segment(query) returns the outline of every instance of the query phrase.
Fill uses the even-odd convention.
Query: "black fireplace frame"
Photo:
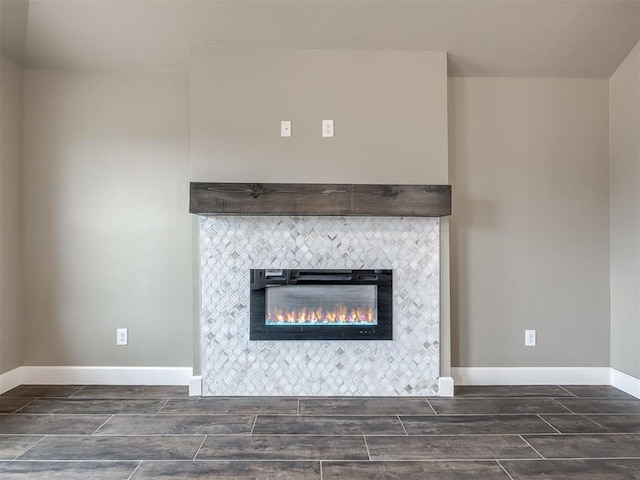
[[[392,270],[379,269],[359,270],[321,270],[309,269],[287,270],[250,269],[250,341],[279,340],[393,340],[393,317]],[[301,325],[274,326],[266,324],[266,289],[276,287],[280,288],[287,285],[375,285],[377,289],[377,310],[378,324],[374,326],[352,325]]]

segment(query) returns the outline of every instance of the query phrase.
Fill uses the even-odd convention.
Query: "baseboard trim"
[[[51,367],[21,366],[0,375],[0,394],[22,384],[58,384],[131,385],[184,385],[189,387],[189,396],[200,396],[202,392],[202,376],[192,376],[192,368],[188,367]],[[611,385],[633,396],[640,398],[640,379],[634,377],[609,367],[542,368],[538,367],[498,367],[494,368],[472,367],[452,367],[452,377],[439,377],[439,395],[445,397],[453,396],[454,383],[458,385],[540,385],[544,384],[583,385]]]
[[[18,367],[0,375],[0,394],[12,389],[24,383],[23,380],[23,367]]]
[[[611,375],[609,367],[496,367],[452,367],[452,375],[456,385],[538,385],[551,384],[556,385],[560,384],[567,385],[610,385]]]
[[[610,384],[614,387],[627,393],[635,397],[640,399],[640,379],[631,376],[613,368],[611,368],[610,377]]]
[[[189,380],[189,396],[201,396],[202,394],[202,376],[191,376]]]
[[[119,367],[87,366],[24,366],[2,375],[1,387],[3,392],[21,384],[49,384],[62,385],[67,384],[118,385],[182,385],[187,386],[192,376],[192,367]],[[9,375],[6,382],[7,387],[5,391],[5,375]]]

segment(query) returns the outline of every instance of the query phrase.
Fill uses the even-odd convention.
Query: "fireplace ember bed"
[[[250,269],[250,340],[392,340],[392,270],[373,269],[369,270],[320,270]]]

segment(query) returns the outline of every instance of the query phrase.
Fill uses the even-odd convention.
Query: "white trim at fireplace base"
[[[610,367],[461,367],[452,367],[451,371],[456,385],[611,385],[640,399],[640,380]]]
[[[438,390],[438,396],[443,397],[454,397],[454,379],[451,377],[439,377],[438,382],[439,389]]]
[[[202,376],[191,376],[189,380],[189,396],[201,396],[202,394]]]
[[[3,393],[19,385],[42,384],[63,385],[68,384],[89,385],[188,385],[193,372],[192,367],[102,367],[66,366],[58,367],[22,366],[0,375],[0,393]]]

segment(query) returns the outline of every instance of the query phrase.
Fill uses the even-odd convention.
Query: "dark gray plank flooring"
[[[540,478],[557,479],[611,479],[640,480],[640,400],[607,386],[531,386],[457,387],[455,399],[431,398],[188,397],[187,387],[134,386],[38,385],[19,387],[0,396],[0,478],[33,480],[46,478],[123,480],[232,479],[369,480],[386,479],[491,479],[512,480]]]

